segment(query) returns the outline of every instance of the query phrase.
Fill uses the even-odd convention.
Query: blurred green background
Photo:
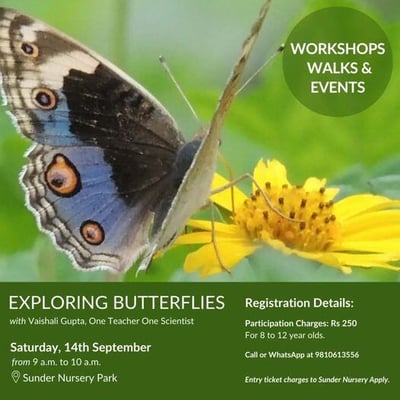
[[[275,59],[247,88],[234,103],[223,131],[221,150],[237,175],[251,171],[259,158],[276,158],[287,166],[291,183],[302,183],[308,176],[327,177],[331,185],[341,185],[342,194],[373,192],[400,198],[399,116],[400,58],[400,3],[396,0],[355,0],[351,1],[311,0],[274,0],[247,71],[249,75],[283,42],[293,26],[306,15],[319,8],[336,5],[354,7],[365,12],[377,21],[386,32],[392,45],[394,70],[391,80],[383,96],[367,110],[354,116],[335,118],[319,115],[305,108],[290,93],[283,76],[280,58]],[[200,128],[157,61],[163,54],[205,125],[211,119],[218,98],[242,43],[263,1],[221,0],[203,2],[196,0],[65,0],[55,1],[3,0],[0,5],[15,8],[49,23],[106,57],[130,74],[157,97],[174,116],[188,139]],[[124,277],[101,272],[85,273],[74,270],[68,258],[54,249],[47,235],[40,233],[31,214],[24,206],[23,192],[18,182],[18,175],[25,161],[23,155],[29,145],[29,140],[19,137],[4,110],[0,114],[0,281],[79,281],[136,280],[134,267]],[[243,281],[263,280],[274,281],[399,281],[399,273],[370,270],[356,270],[347,277],[336,270],[292,257],[287,257],[267,249],[254,256],[251,265],[245,260],[233,270],[232,276],[222,274],[210,280]],[[149,272],[138,277],[138,281],[198,281],[198,276],[185,274],[181,268],[187,249],[172,249],[153,263]]]

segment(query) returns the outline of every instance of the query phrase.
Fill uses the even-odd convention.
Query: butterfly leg
[[[215,220],[214,209],[215,205],[211,202],[211,238],[216,257],[222,270],[226,272],[231,275],[231,271],[225,266],[218,249],[218,246],[215,231],[216,233],[215,226]]]

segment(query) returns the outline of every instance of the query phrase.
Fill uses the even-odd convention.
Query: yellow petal
[[[297,254],[301,257],[310,259],[325,265],[340,269],[343,272],[347,274],[352,272],[350,267],[374,268],[374,267],[392,270],[400,270],[400,268],[394,266],[388,263],[398,259],[389,254],[377,254],[373,253],[365,254],[359,254],[343,252],[318,252],[310,253],[294,250],[293,249],[293,254]]]
[[[378,210],[381,209],[398,207],[400,206],[400,202],[398,201],[391,200],[383,196],[374,195],[368,194],[363,194],[359,195],[355,195],[347,197],[339,201],[335,205],[335,212],[338,217],[343,220],[350,218],[368,211]]]
[[[400,241],[398,237],[394,239],[377,240],[373,240],[367,241],[368,240],[358,241],[344,241],[340,243],[340,245],[333,247],[332,250],[345,251],[361,252],[370,253],[388,253],[397,254],[397,259],[400,259],[400,247],[399,245]]]
[[[263,188],[266,182],[270,182],[272,186],[282,187],[284,185],[290,185],[287,179],[287,175],[286,168],[279,161],[275,160],[268,160],[266,165],[262,159],[257,164],[253,172],[253,176],[256,182]],[[253,191],[258,189],[253,183]]]
[[[380,268],[387,269],[396,271],[400,270],[400,268],[389,264],[389,262],[392,262],[394,257],[389,254],[359,254],[343,253],[335,252],[334,254],[343,266],[344,265],[356,267],[373,268]]]
[[[214,221],[214,231],[217,233],[224,233],[229,234],[233,236],[238,236],[243,237],[244,233],[239,226],[232,224],[228,224],[220,222]],[[194,228],[203,230],[211,232],[212,228],[212,222],[208,220],[200,220],[190,219],[186,225]]]
[[[199,244],[210,243],[211,239],[211,233],[207,231],[203,231],[199,232],[194,232],[180,235],[176,240],[174,243],[172,247],[183,245]]]
[[[349,218],[342,223],[341,232],[343,238],[362,238],[373,239],[378,234],[382,237],[385,229],[388,236],[400,238],[398,234],[400,227],[400,210],[385,210],[383,211],[371,212],[365,213]]]
[[[313,191],[317,192],[321,189],[319,188],[324,188],[326,184],[326,179],[320,179],[313,177],[311,177],[307,179],[304,184],[303,187],[306,191],[313,192]]]
[[[180,235],[176,240],[173,245],[173,247],[181,245],[198,244],[211,243],[212,239],[212,231],[199,231],[197,232],[192,232]],[[229,240],[233,243],[242,241],[247,239],[242,233],[242,231],[235,226],[231,225],[236,229],[229,229],[230,225],[226,225],[226,229],[218,231],[216,229],[214,232],[215,240],[218,244],[220,241]]]
[[[325,188],[326,183],[326,179],[320,179],[313,177],[309,177],[306,181],[303,186],[304,190],[308,192],[318,192],[321,188]],[[329,201],[334,199],[341,189],[337,188],[326,188],[324,193],[325,201]]]
[[[201,277],[205,277],[214,274],[220,273],[225,271],[216,255],[215,249],[213,244],[206,244],[196,251],[189,254],[186,258],[184,266],[185,271],[190,273],[199,270]],[[230,269],[242,259],[253,253],[258,247],[255,243],[251,243],[247,240],[226,240],[222,241],[217,241],[217,247],[219,256],[225,268]]]
[[[232,197],[233,195],[234,206],[236,207],[244,202],[248,197],[239,189],[235,186],[230,186],[230,187],[222,191],[212,195],[210,198],[214,203],[229,211],[233,211],[232,202]],[[215,174],[213,179],[212,188],[213,191],[217,191],[224,186],[230,184],[230,182],[219,174]]]

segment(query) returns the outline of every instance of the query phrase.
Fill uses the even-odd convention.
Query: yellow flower
[[[289,183],[285,167],[275,159],[266,163],[260,161],[254,170],[253,177],[257,185],[253,184],[253,193],[249,198],[237,187],[232,188],[235,210],[232,209],[232,193],[231,188],[210,197],[213,202],[230,212],[230,223],[214,222],[214,229],[210,220],[191,220],[187,223],[196,231],[179,236],[175,245],[202,244],[200,248],[187,256],[184,267],[186,272],[200,271],[200,275],[204,277],[230,269],[242,259],[252,254],[263,245],[268,245],[287,254],[294,254],[340,270],[345,274],[351,273],[351,267],[378,268],[400,270],[393,263],[400,260],[400,201],[370,194],[352,195],[336,202],[332,201],[340,190],[335,188],[326,188],[326,179],[308,178],[303,186],[295,186]],[[229,183],[226,179],[216,173],[212,188],[217,188]],[[212,243],[212,228],[214,232],[215,243]]]

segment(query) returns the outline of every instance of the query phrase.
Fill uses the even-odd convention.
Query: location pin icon
[[[19,381],[21,375],[20,371],[16,370],[14,370],[11,372],[11,376],[15,384],[16,383]]]

